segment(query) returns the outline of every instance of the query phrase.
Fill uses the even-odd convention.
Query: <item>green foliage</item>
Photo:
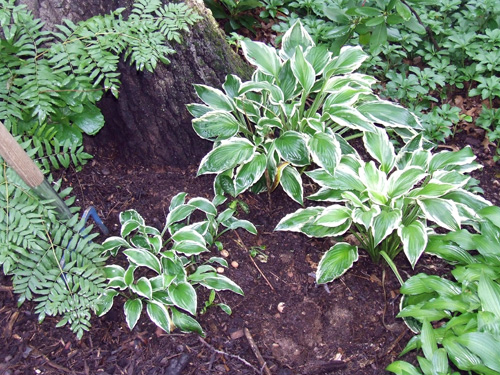
[[[168,45],[169,40],[182,41],[179,31],[184,30],[201,18],[183,3],[163,5],[160,1],[141,0],[135,3],[127,20],[120,15],[124,9],[119,9],[108,15],[98,16],[75,24],[68,20],[62,25],[57,25],[54,32],[42,31],[43,21],[34,18],[23,6],[15,6],[12,0],[1,0],[0,5],[0,23],[3,33],[0,45],[0,119],[14,135],[39,136],[41,142],[58,139],[61,144],[69,140],[81,144],[83,134],[95,135],[104,125],[103,116],[95,104],[101,97],[103,91],[110,90],[117,97],[120,84],[118,69],[119,58],[121,54],[140,70],[153,71],[159,61],[169,64],[168,55],[175,52]]]
[[[226,22],[224,26],[226,33],[229,33],[237,30],[241,28],[245,28],[253,32],[257,21],[253,15],[248,13],[250,11],[262,7],[263,3],[258,0],[204,0],[205,5],[212,11],[214,18],[224,20]]]
[[[378,262],[383,251],[391,260],[402,250],[413,268],[427,246],[429,233],[438,228],[452,231],[457,230],[463,225],[474,223],[476,219],[475,208],[489,203],[464,189],[470,178],[464,174],[480,167],[474,161],[475,157],[469,147],[457,152],[444,151],[435,154],[423,149],[422,135],[414,138],[396,155],[387,135],[382,129],[374,133],[365,133],[363,139],[366,150],[378,163],[378,168],[374,161],[364,162],[356,152],[343,156],[334,173],[330,174],[323,167],[307,173],[322,188],[308,199],[333,203],[329,206],[308,207],[287,215],[278,223],[276,230],[301,232],[310,237],[338,237],[350,232],[359,242],[359,246],[367,252],[374,262]],[[343,274],[358,259],[358,247],[344,243],[338,243],[324,255],[318,267],[317,283],[330,282]]]
[[[250,222],[234,218],[235,209],[229,208],[218,214],[216,207],[224,202],[225,198],[217,195],[212,203],[204,198],[193,198],[185,202],[186,193],[180,193],[172,199],[165,226],[161,232],[156,228],[146,225],[144,220],[134,209],[120,213],[121,236],[108,238],[103,244],[104,250],[115,256],[121,248],[127,258],[129,265],[127,269],[115,264],[104,267],[109,285],[100,300],[97,312],[100,317],[111,309],[114,299],[119,293],[125,297],[124,312],[128,327],[133,329],[140,317],[144,303],[149,318],[162,329],[169,333],[176,327],[185,332],[195,332],[203,336],[203,330],[199,324],[192,316],[196,315],[198,305],[196,287],[202,286],[213,291],[229,290],[243,295],[241,288],[226,276],[219,274],[212,264],[217,264],[223,267],[229,266],[224,258],[212,257],[201,263],[201,254],[209,251],[216,243],[217,238],[228,230],[243,228],[253,234],[257,233],[256,229]],[[201,211],[205,217],[203,221],[192,222],[192,216],[195,211]],[[216,296],[212,292],[202,311],[212,305]],[[218,304],[224,312],[231,313],[230,307],[224,304]],[[221,225],[224,229],[219,231]]]
[[[464,229],[444,235],[432,235],[429,241],[429,251],[456,265],[452,272],[455,281],[433,275],[419,274],[408,279],[400,289],[404,296],[401,311],[398,316],[403,317],[412,329],[416,330],[419,334],[411,339],[402,354],[421,348],[425,357],[417,357],[420,370],[404,361],[396,361],[386,369],[396,374],[432,374],[438,357],[442,369],[441,374],[457,374],[452,370],[453,366],[460,370],[475,374],[500,374],[500,363],[498,355],[500,348],[500,248],[498,239],[500,235],[500,211],[498,207],[486,206],[477,211],[482,220],[478,229],[481,233],[472,233]]]
[[[41,322],[47,315],[52,316],[61,315],[62,319],[57,326],[68,324],[80,339],[90,326],[90,313],[106,284],[102,269],[105,259],[101,255],[101,246],[90,241],[97,236],[90,233],[91,227],[85,228],[83,221],[78,220],[78,208],[71,209],[75,215],[69,222],[58,219],[57,212],[50,202],[40,200],[0,158],[0,261],[4,274],[12,276],[14,292],[19,295],[18,301],[20,305],[26,300],[33,300],[37,303],[35,311],[39,316]],[[72,189],[65,189],[59,193],[68,206],[74,202],[74,197],[68,198]],[[23,145],[28,148],[29,143]]]
[[[214,142],[213,150],[201,160],[198,174],[212,173],[217,175],[215,181],[215,190],[217,194],[227,193],[236,196],[250,188],[255,193],[274,190],[279,184],[289,196],[297,202],[302,203],[302,189],[301,170],[314,163],[325,168],[329,173],[333,174],[343,152],[351,152],[352,148],[345,140],[359,136],[364,132],[377,132],[375,123],[381,124],[405,138],[413,136],[421,127],[417,119],[403,108],[387,101],[380,100],[371,90],[371,85],[375,82],[372,77],[354,72],[366,57],[359,47],[344,47],[338,56],[334,56],[323,47],[316,46],[299,21],[283,37],[282,48],[278,51],[262,43],[244,40],[241,45],[246,59],[257,68],[251,81],[243,82],[234,75],[227,76],[222,91],[208,86],[195,85],[196,92],[204,104],[192,104],[187,107],[195,118],[192,125],[199,136]],[[341,136],[349,131],[355,134],[345,138]]]

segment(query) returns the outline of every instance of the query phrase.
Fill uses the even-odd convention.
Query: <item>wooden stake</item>
[[[244,332],[247,339],[249,343],[251,348],[255,355],[261,367],[266,375],[272,375],[256,344],[248,328],[244,328]]]

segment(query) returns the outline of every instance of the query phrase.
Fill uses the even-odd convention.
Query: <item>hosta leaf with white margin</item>
[[[325,45],[320,45],[316,46],[304,49],[305,53],[306,60],[313,66],[316,75],[320,75],[331,59],[331,53]]]
[[[154,301],[147,301],[146,307],[147,313],[150,318],[158,327],[162,328],[165,332],[170,333],[171,329],[172,322],[168,311],[166,307],[162,304],[158,302]]]
[[[266,161],[266,156],[263,154],[257,154],[252,160],[238,168],[236,175],[235,182],[235,195],[239,195],[257,182],[263,175],[266,169],[267,162]]]
[[[369,56],[364,52],[360,46],[353,47],[349,46],[342,47],[338,56],[334,57],[325,69],[325,73],[324,75],[328,78],[334,74],[337,75],[348,74],[353,72],[359,68],[363,62]]]
[[[373,161],[368,162],[370,163],[366,163],[364,167],[359,169],[359,176],[361,180],[366,187],[366,189],[370,197],[374,202],[378,204],[384,205],[388,202],[387,190],[388,186],[387,181],[387,177],[386,173],[378,169]]]
[[[356,108],[344,106],[336,106],[338,105],[324,108],[324,112],[328,114],[331,120],[340,126],[355,130],[366,132],[371,132],[375,131],[375,127],[372,121],[366,117],[360,112]]]
[[[183,313],[173,307],[171,308],[172,314],[172,319],[173,323],[177,328],[183,332],[189,333],[190,332],[194,332],[202,336],[205,335],[201,326],[195,319],[188,315]]]
[[[359,208],[354,209],[352,213],[352,218],[353,222],[360,224],[362,224],[365,228],[367,231],[373,225],[373,221],[375,217],[379,215],[381,211],[378,205],[374,205],[373,207],[368,210],[366,210]]]
[[[127,257],[130,262],[138,266],[143,266],[151,269],[160,274],[162,269],[160,262],[157,257],[152,254],[148,251],[143,249],[130,249],[122,251]]]
[[[222,91],[209,86],[198,84],[194,84],[194,87],[200,99],[206,104],[216,110],[226,111],[228,112],[232,111],[233,107],[232,103],[228,96],[223,93]]]
[[[277,54],[275,49],[261,42],[255,42],[248,40],[243,40],[241,43],[242,50],[245,57],[252,65],[256,65],[258,69],[264,73],[272,76],[277,77],[281,66],[281,62]]]
[[[456,152],[448,151],[442,151],[433,155],[429,164],[429,172],[434,172],[440,170],[451,170],[454,166],[458,166],[467,165],[473,163],[476,158],[470,146],[468,146]]]
[[[189,227],[184,227],[174,233],[171,238],[174,242],[191,241],[192,241],[204,246],[206,243],[205,238],[199,233],[193,229]]]
[[[403,244],[403,248],[404,252],[412,267],[414,267],[420,257],[425,250],[427,245],[428,239],[426,228],[422,222],[415,220],[410,224],[406,226],[402,225],[398,228],[398,234]]]
[[[289,214],[282,218],[275,228],[275,230],[284,231],[300,231],[303,225],[314,220],[320,213],[324,211],[325,207],[308,207],[310,208],[300,209],[293,213]]]
[[[457,342],[464,346],[473,353],[480,357],[484,365],[495,371],[500,372],[500,356],[497,354],[500,353],[500,341],[493,335],[487,332],[471,332],[463,334],[458,337]]]
[[[349,230],[352,222],[348,220],[336,227],[331,227],[318,224],[314,222],[304,224],[301,228],[300,232],[312,238],[337,237],[343,235]]]
[[[301,48],[304,53],[309,47],[316,45],[300,21],[295,22],[293,26],[289,28],[282,38],[282,46],[279,52],[280,57],[284,60],[288,60],[294,56],[297,47]]]
[[[240,87],[242,83],[241,79],[237,76],[232,74],[228,74],[230,75],[227,75],[225,81],[223,85],[224,90],[226,93],[228,97],[232,99],[238,96],[238,94]]]
[[[408,167],[402,170],[397,170],[392,173],[389,177],[388,182],[387,194],[390,198],[395,199],[407,194],[414,186],[416,184],[426,177],[427,175],[422,168],[418,167]]]
[[[350,268],[351,268],[354,262],[357,261],[359,256],[357,247],[346,243],[337,243],[326,252],[322,257],[318,265],[318,268],[316,272],[316,282],[319,284],[328,283],[341,276]]]
[[[324,108],[328,108],[332,106],[342,106],[346,107],[354,105],[358,100],[361,94],[367,94],[371,93],[371,90],[366,88],[353,88],[349,86],[345,86],[336,91],[330,94],[326,99],[323,106]]]
[[[434,179],[432,179],[422,187],[414,190],[409,194],[410,197],[415,198],[421,199],[426,198],[436,198],[441,197],[451,191],[458,189],[459,187],[452,184],[443,183]]]
[[[338,205],[332,205],[325,208],[321,214],[316,218],[315,223],[321,225],[329,227],[336,227],[341,225],[351,218],[352,210],[344,206]]]
[[[279,83],[279,87],[283,94],[283,101],[285,102],[291,100],[299,94],[299,90],[296,90],[298,83],[292,70],[291,65],[291,60],[287,60],[283,65],[279,73],[278,79]]]
[[[129,248],[130,246],[128,242],[124,239],[121,237],[115,236],[111,236],[113,237],[108,237],[103,243],[103,252],[110,251],[114,256],[121,247]]]
[[[100,317],[104,315],[112,309],[114,298],[118,293],[117,291],[110,289],[106,289],[98,298],[97,303],[94,310],[97,316]]]
[[[251,81],[242,84],[239,91],[240,96],[248,92],[255,92],[259,93],[263,91],[267,91],[272,95],[268,98],[272,104],[278,105],[284,101],[284,94],[280,87],[269,82],[265,81],[259,81],[257,82]],[[245,109],[244,113],[247,117],[250,114]],[[248,100],[245,101],[248,102]]]
[[[303,191],[302,180],[299,173],[295,168],[290,166],[286,166],[283,170],[281,175],[280,184],[285,192],[295,201],[302,205],[303,203]]]
[[[130,299],[125,302],[124,307],[124,312],[127,324],[130,330],[132,331],[140,317],[143,307],[141,299],[137,298],[135,299]]]
[[[313,66],[305,59],[304,54],[301,48],[297,47],[294,55],[291,59],[291,66],[293,73],[299,82],[302,87],[304,92],[302,95],[307,95],[311,90],[316,80],[316,75]]]
[[[221,141],[220,145],[216,147],[206,155],[202,160],[198,172],[198,176],[207,173],[219,173],[235,167],[236,165],[245,163],[253,157],[255,151],[255,147],[249,140],[242,138],[234,138]]]
[[[307,147],[307,142],[304,135],[298,132],[294,131],[286,131],[278,138],[274,142],[277,151],[282,159],[289,162],[294,165],[299,166],[304,166],[310,163],[309,155],[309,151]]]
[[[400,226],[402,218],[402,213],[400,209],[395,209],[390,211],[381,211],[373,220],[372,233],[374,240],[374,246],[378,245],[389,235],[396,229]]]
[[[136,284],[132,284],[130,287],[133,292],[137,294],[146,298],[151,299],[153,291],[151,283],[149,279],[143,276],[138,280]]]
[[[366,188],[359,176],[355,173],[348,167],[340,163],[336,169],[333,177],[323,169],[317,169],[306,173],[306,175],[313,179],[315,182],[324,187],[341,190],[347,190],[364,191]]]
[[[460,229],[460,224],[459,213],[457,207],[453,201],[443,199],[439,198],[434,198],[430,199],[417,199],[417,203],[422,209],[427,219],[433,221],[439,225],[447,229],[452,231]]]
[[[312,158],[313,162],[333,176],[336,168],[341,158],[341,150],[340,145],[336,138],[326,133],[318,132],[311,136],[307,144]]]
[[[213,289],[217,291],[229,290],[241,295],[244,295],[243,291],[235,282],[223,275],[215,274],[215,275],[207,277],[200,281],[199,284],[203,285],[209,289]]]
[[[417,118],[408,110],[400,106],[388,101],[379,100],[377,101],[365,102],[356,107],[358,111],[373,122],[389,127],[397,128],[398,127],[407,128],[417,130],[423,130],[422,126]]]
[[[195,197],[190,199],[187,203],[188,205],[193,206],[198,209],[206,213],[206,214],[213,215],[213,216],[217,215],[217,209],[214,204],[214,203],[210,202],[208,199],[200,197]]]
[[[374,132],[363,132],[363,139],[366,149],[371,156],[380,163],[380,168],[383,172],[388,173],[391,171],[396,161],[396,157],[393,144],[390,141],[386,131],[380,128],[375,128]]]
[[[193,315],[197,314],[196,313],[197,305],[197,297],[196,292],[194,288],[190,283],[186,282],[181,282],[177,284],[171,284],[168,289],[168,294],[173,303],[178,307],[182,309],[187,311]]]
[[[222,111],[211,111],[200,117],[192,120],[193,127],[198,136],[204,139],[215,140],[219,140],[231,138],[238,133],[239,127],[239,123],[231,113]]]
[[[500,319],[500,285],[489,277],[482,273],[478,285],[478,295],[481,301],[482,310],[492,312],[496,317]]]

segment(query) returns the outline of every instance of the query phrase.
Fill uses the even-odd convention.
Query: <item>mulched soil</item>
[[[349,272],[326,288],[317,286],[311,276],[323,252],[333,244],[328,240],[311,239],[298,234],[272,231],[281,217],[299,208],[279,190],[270,196],[245,194],[240,198],[250,206],[250,213],[239,216],[252,221],[259,228],[259,236],[253,236],[243,231],[225,234],[222,240],[229,254],[228,262],[238,262],[238,268],[230,267],[225,273],[243,288],[245,296],[241,297],[231,293],[220,293],[220,300],[232,306],[233,313],[230,317],[217,308],[210,308],[198,318],[206,332],[206,338],[175,332],[169,335],[160,330],[144,316],[132,332],[126,327],[121,304],[116,304],[110,312],[100,319],[94,317],[91,330],[79,342],[67,328],[54,328],[58,320],[49,317],[42,324],[38,323],[33,303],[26,303],[19,309],[9,287],[10,280],[0,274],[0,322],[2,338],[0,342],[0,374],[169,374],[266,374],[266,370],[261,368],[247,336],[251,336],[267,364],[270,373],[276,375],[299,374],[348,374],[371,375],[385,373],[384,368],[395,359],[412,335],[400,319],[396,319],[399,301],[398,283],[390,271],[372,263],[364,254]],[[136,165],[133,159],[125,160],[118,158],[112,149],[100,152],[81,172],[67,171],[61,176],[67,185],[73,186],[80,207],[95,206],[114,236],[119,233],[118,212],[133,208],[143,215],[150,225],[162,227],[170,199],[180,191],[188,192],[189,196],[212,196],[212,176],[195,177],[197,166],[181,169]],[[470,128],[461,131],[443,147],[456,148],[471,144],[485,168],[473,175],[481,182],[486,197],[498,206],[500,167],[491,161],[492,147],[476,137],[481,134]],[[445,274],[447,267],[434,258],[424,257],[413,271],[404,259],[398,257],[397,264],[405,278],[420,271]],[[264,246],[267,260],[250,257],[248,249],[254,246]]]

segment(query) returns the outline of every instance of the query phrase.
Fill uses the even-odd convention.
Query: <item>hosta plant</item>
[[[360,135],[365,132],[376,132],[375,123],[392,128],[405,138],[410,137],[421,127],[417,119],[405,109],[390,102],[379,99],[372,91],[371,87],[375,82],[374,78],[354,72],[367,57],[360,47],[344,47],[338,56],[334,56],[326,47],[316,45],[298,21],[283,37],[281,49],[277,50],[262,43],[245,40],[241,42],[243,52],[247,60],[257,67],[251,81],[243,82],[234,75],[227,76],[222,90],[203,85],[195,85],[196,91],[203,104],[190,104],[188,108],[194,117],[193,128],[200,137],[214,142],[214,147],[201,161],[198,174],[212,173],[216,175],[215,185],[217,194],[228,193],[235,196],[250,188],[254,192],[271,191],[280,185],[290,197],[299,203],[303,202],[301,170],[313,163],[333,174],[341,158],[341,153],[351,149],[345,140]],[[349,130],[349,137],[341,138]]]
[[[411,266],[415,265],[427,246],[429,234],[436,228],[451,231],[460,229],[463,223],[473,223],[477,215],[470,207],[481,204],[488,204],[484,199],[469,192],[465,188],[471,178],[463,173],[479,168],[472,150],[468,147],[456,152],[444,151],[434,154],[422,147],[423,139],[421,135],[417,136],[396,154],[385,132],[380,129],[375,132],[365,132],[363,139],[365,148],[374,160],[365,163],[356,152],[343,156],[333,174],[322,168],[305,173],[321,186],[320,190],[308,198],[316,201],[329,202],[330,206],[318,206],[301,209],[284,217],[277,226],[276,230],[301,232],[311,237],[338,237],[350,232],[357,240],[360,246],[369,254],[373,261],[378,262],[381,256],[392,259],[403,250]],[[329,282],[342,275],[358,258],[358,246],[344,242],[339,242],[324,254],[319,264],[317,275],[317,283]]]
[[[456,265],[452,272],[455,281],[433,275],[419,274],[407,280],[400,289],[403,296],[403,308],[398,316],[403,317],[418,334],[411,339],[402,354],[421,348],[425,357],[418,356],[418,367],[404,361],[396,361],[386,369],[394,373],[414,375],[449,374],[459,374],[453,368],[473,374],[500,374],[500,296],[500,208],[495,206],[486,206],[477,211],[481,218],[480,233],[472,233],[464,229],[444,235],[433,236],[430,241],[429,252],[433,252]]]
[[[236,210],[229,208],[218,214],[216,207],[224,201],[223,197],[217,196],[212,203],[204,198],[193,198],[185,202],[186,193],[180,193],[172,199],[165,226],[162,231],[154,227],[146,225],[144,220],[134,209],[120,213],[121,235],[108,238],[103,244],[104,250],[116,256],[120,248],[130,264],[126,269],[117,264],[105,266],[105,272],[109,283],[101,298],[97,312],[100,317],[105,314],[112,308],[114,297],[121,295],[125,298],[124,311],[128,328],[133,329],[140,317],[145,304],[147,314],[154,323],[165,331],[169,333],[176,327],[185,332],[196,332],[203,335],[203,329],[194,318],[198,305],[196,288],[200,286],[216,291],[228,290],[243,295],[241,288],[229,278],[217,272],[213,265],[227,267],[226,260],[217,256],[206,258],[203,254],[209,252],[211,247],[221,246],[217,239],[223,232],[230,229],[243,228],[254,234],[256,230],[251,222],[236,219],[233,215]],[[200,221],[191,222],[195,211],[200,211],[204,219]],[[218,304],[225,312],[230,313],[230,307],[224,304]],[[225,229],[219,232],[220,225]]]

